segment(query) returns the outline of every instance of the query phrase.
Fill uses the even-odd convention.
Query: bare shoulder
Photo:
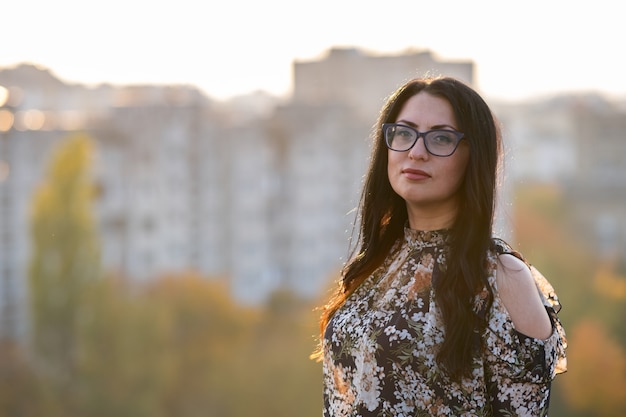
[[[517,330],[525,335],[538,339],[546,339],[552,334],[552,325],[542,301],[530,269],[523,261],[510,254],[501,254],[499,258],[496,278],[499,296],[508,312]]]

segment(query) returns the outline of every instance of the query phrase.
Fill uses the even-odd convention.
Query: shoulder
[[[529,265],[516,254],[507,251],[498,253],[496,272],[497,295],[501,300],[515,326],[516,330],[530,337],[538,339],[546,339],[552,334],[552,325]]]

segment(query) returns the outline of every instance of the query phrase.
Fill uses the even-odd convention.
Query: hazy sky
[[[7,0],[0,5],[0,68],[26,62],[40,64],[65,81],[87,83],[170,83],[195,85],[211,96],[220,98],[261,89],[278,95],[290,92],[292,61],[318,58],[333,46],[348,46],[383,54],[399,53],[408,49],[430,50],[441,60],[471,60],[475,61],[478,88],[488,97],[515,99],[563,91],[593,91],[626,96],[626,58],[623,53],[626,30],[619,0],[532,0],[518,1],[496,0],[314,0],[178,0],[173,2],[156,0]]]

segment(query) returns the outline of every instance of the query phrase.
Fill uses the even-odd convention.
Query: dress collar
[[[421,248],[430,247],[440,247],[448,243],[450,236],[450,229],[442,229],[429,231],[415,230],[405,226],[404,231],[404,237],[405,243],[412,247],[417,247]]]

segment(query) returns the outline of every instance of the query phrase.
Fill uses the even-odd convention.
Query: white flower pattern
[[[384,263],[352,294],[335,314],[327,326],[323,343],[324,417],[343,417],[476,416],[547,416],[551,380],[566,369],[565,349],[566,345],[565,333],[557,315],[560,305],[552,287],[536,269],[531,269],[553,324],[553,334],[546,340],[533,339],[517,332],[498,295],[495,277],[497,254],[512,251],[504,242],[494,239],[494,250],[489,253],[490,272],[489,281],[495,297],[488,312],[484,307],[485,291],[475,297],[475,312],[486,315],[489,325],[482,336],[483,354],[474,360],[471,378],[465,378],[459,383],[451,381],[441,372],[435,359],[437,350],[444,337],[441,314],[437,306],[431,284],[433,275],[444,269],[447,231],[422,232],[406,228],[404,239],[398,243]]]

